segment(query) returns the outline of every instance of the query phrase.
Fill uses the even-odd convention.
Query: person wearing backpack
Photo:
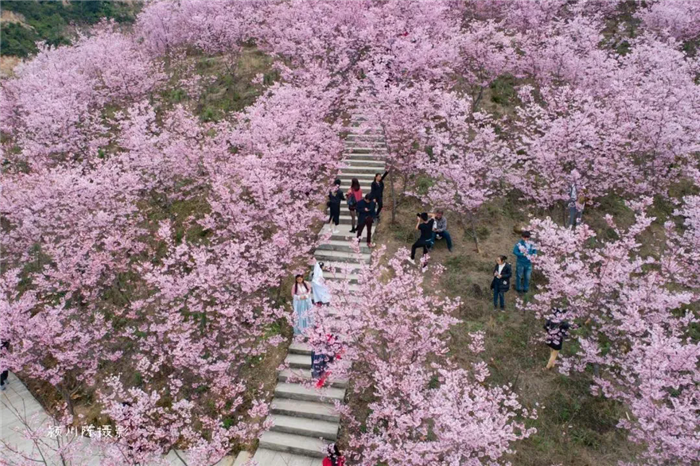
[[[328,205],[330,209],[329,225],[331,223],[332,233],[339,233],[338,229],[340,212],[340,206],[342,201],[346,199],[340,187],[341,181],[340,179],[336,179],[333,186],[328,195],[329,198]]]
[[[351,186],[347,193],[347,200],[348,208],[350,212],[351,220],[351,228],[350,233],[354,233],[357,231],[356,226],[356,216],[357,218],[356,209],[357,203],[363,198],[362,193],[360,186],[359,180],[356,178],[352,178],[351,182]]]

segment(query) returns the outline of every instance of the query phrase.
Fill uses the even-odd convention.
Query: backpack
[[[348,207],[355,207],[357,203],[356,197],[355,196],[353,192],[351,191],[347,198],[347,203]]]

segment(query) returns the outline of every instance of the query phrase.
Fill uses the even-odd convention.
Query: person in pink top
[[[348,208],[350,212],[351,220],[351,225],[352,227],[350,231],[352,233],[356,232],[356,215],[357,217],[356,208],[357,204],[363,197],[358,178],[352,178],[351,182],[351,186],[347,193]]]

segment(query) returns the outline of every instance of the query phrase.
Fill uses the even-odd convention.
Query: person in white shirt
[[[502,255],[497,258],[493,273],[493,278],[491,284],[491,288],[493,291],[493,298],[494,310],[498,309],[498,305],[500,300],[500,309],[505,310],[505,292],[507,292],[510,286],[510,279],[512,275],[512,270],[511,266],[507,261],[507,256]]]
[[[323,264],[317,262],[314,267],[312,283],[313,301],[317,304],[326,304],[330,303],[331,295],[323,275]]]

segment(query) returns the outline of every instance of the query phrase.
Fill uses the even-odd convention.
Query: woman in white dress
[[[312,285],[313,297],[314,301],[317,305],[322,304],[326,304],[330,303],[330,299],[331,297],[330,292],[325,282],[323,275],[322,265],[317,262],[315,265],[313,273]]]
[[[293,307],[294,309],[296,318],[294,328],[294,335],[302,335],[312,324],[309,310],[312,306],[311,297],[311,288],[308,283],[304,280],[302,275],[300,274],[295,276],[295,282],[292,288]]]

